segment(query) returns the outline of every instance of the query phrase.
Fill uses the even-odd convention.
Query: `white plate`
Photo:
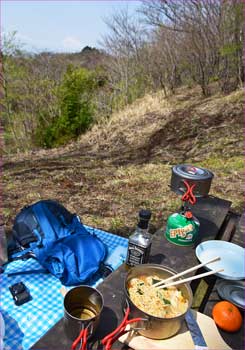
[[[216,284],[218,293],[221,298],[225,300],[227,300],[231,302],[242,309],[245,310],[245,301],[244,297],[245,293],[244,294],[245,290],[244,282],[242,281],[233,281],[219,280]]]
[[[232,243],[224,241],[216,240],[211,240],[200,243],[196,248],[196,255],[202,264],[203,263],[215,257],[219,256],[221,259],[218,261],[209,264],[204,267],[208,270],[224,269],[224,271],[216,274],[218,276],[224,279],[231,280],[240,280],[245,278],[245,267],[244,261],[245,259],[244,248]]]

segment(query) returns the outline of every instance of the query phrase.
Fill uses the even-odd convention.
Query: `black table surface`
[[[198,264],[198,261],[195,254],[195,247],[202,241],[213,239],[223,239],[220,236],[220,230],[226,218],[232,202],[213,197],[208,197],[199,199],[193,208],[193,212],[200,222],[199,238],[194,246],[188,247],[177,246],[167,241],[164,234],[164,228],[157,231],[153,238],[152,246],[151,250],[150,263],[162,264],[172,268],[179,272]],[[127,272],[124,264],[108,276],[97,288],[103,294],[104,300],[104,307],[101,316],[99,325],[93,337],[90,341],[90,348],[96,349],[100,348],[99,342],[104,336],[112,331],[116,328],[123,318],[122,306],[124,299],[124,282]],[[65,350],[70,349],[72,342],[64,332],[63,319],[61,319],[35,344],[30,348],[33,350]],[[243,333],[229,334],[224,337],[221,331],[221,334],[227,343],[234,349],[240,349],[244,347]],[[113,345],[113,349],[126,349],[127,347],[119,342],[117,342]],[[191,286],[194,294],[197,286],[194,282]],[[209,279],[213,281],[212,288],[216,280]]]

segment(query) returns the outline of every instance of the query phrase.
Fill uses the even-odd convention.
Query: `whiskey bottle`
[[[139,221],[135,231],[129,238],[128,244],[128,248],[126,261],[126,265],[131,266],[131,267],[140,264],[148,263],[150,252],[152,240],[152,235],[148,231],[148,227],[149,221],[151,217],[151,211],[142,209],[139,213]]]

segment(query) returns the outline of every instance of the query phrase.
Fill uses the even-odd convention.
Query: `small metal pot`
[[[213,177],[213,173],[206,169],[186,164],[180,164],[182,165],[177,165],[172,168],[171,186],[171,190],[179,194],[184,194],[186,191],[186,187],[183,181],[186,180],[190,186],[196,184],[193,190],[193,194],[197,197],[200,197],[208,195]]]
[[[135,325],[135,329],[142,335],[148,338],[157,339],[165,339],[170,337],[174,335],[179,331],[184,320],[186,312],[190,309],[192,304],[193,296],[190,286],[186,283],[178,285],[178,289],[182,292],[183,296],[188,299],[188,307],[185,313],[175,317],[171,318],[166,318],[156,317],[149,314],[139,309],[131,300],[128,291],[128,284],[131,279],[144,275],[150,276],[155,275],[159,276],[162,280],[178,273],[171,268],[160,265],[152,264],[141,264],[133,267],[128,273],[126,277],[124,286],[125,290],[126,299],[130,309],[130,318],[134,318],[138,317],[142,318],[142,321]]]
[[[89,286],[83,286],[76,287],[68,291],[64,299],[64,326],[66,334],[70,339],[74,340],[79,334],[82,330],[88,328],[88,336],[92,335],[98,325],[101,312],[104,304],[102,295],[98,290]]]

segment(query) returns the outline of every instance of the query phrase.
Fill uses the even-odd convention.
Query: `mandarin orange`
[[[212,316],[214,320],[218,327],[228,332],[233,332],[237,331],[241,328],[242,324],[242,318],[241,314],[239,310],[235,305],[230,302],[226,301],[221,301],[217,303],[213,306],[212,312]]]

